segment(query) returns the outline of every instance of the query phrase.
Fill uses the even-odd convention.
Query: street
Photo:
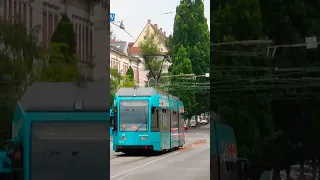
[[[183,149],[175,151],[158,156],[124,156],[119,153],[115,153],[111,149],[110,154],[110,180],[148,180],[152,177],[153,180],[175,180],[179,179],[188,180],[210,180],[210,134],[210,125],[206,125],[186,132],[186,143]],[[110,144],[110,145],[112,149],[112,144]]]

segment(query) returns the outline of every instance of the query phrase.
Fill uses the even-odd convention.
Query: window
[[[26,27],[28,26],[26,26],[27,24],[27,6],[26,2],[23,2],[23,21]]]
[[[92,58],[93,54],[93,33],[91,27],[90,30],[90,40],[89,44],[90,44],[89,54]]]
[[[52,41],[51,40],[52,35],[53,31],[53,16],[52,12],[49,12],[48,15],[48,20],[49,18],[48,23],[48,42]]]
[[[160,48],[160,52],[164,51],[163,50],[163,48]]]
[[[17,13],[17,2],[18,1],[14,0],[14,20],[15,20]]]
[[[43,42],[45,47],[47,47],[47,13],[45,9],[43,12],[43,24],[42,31],[43,35],[42,33],[43,37]]]
[[[161,131],[161,132],[165,130],[164,115],[164,110],[163,109],[159,109],[158,117],[159,125],[159,131]]]
[[[19,20],[21,20],[22,10],[22,4],[20,0],[19,3],[18,8]]]
[[[13,1],[9,0],[9,19],[11,22],[12,18],[12,2]]]
[[[89,29],[87,24],[86,26],[86,36],[85,34],[86,38],[85,37],[86,41],[86,46],[85,53],[87,62],[89,57],[90,59],[89,54],[89,46],[90,48],[89,39]]]
[[[144,132],[148,131],[148,115],[149,111],[148,106],[148,101],[146,100],[122,100],[121,102],[120,100],[119,117],[120,127],[120,131],[135,131]]]
[[[30,15],[30,21],[29,28],[32,29],[33,25],[33,9],[30,7],[29,11]]]
[[[152,107],[151,112],[152,113],[151,118],[151,131],[154,132],[158,132],[159,130],[159,109],[154,107]]]
[[[82,41],[83,39],[81,37],[82,30],[82,26],[80,22],[78,28],[79,26],[79,38],[78,36],[79,42],[78,41],[79,45],[79,57],[82,61],[82,52],[81,54],[82,50]]]
[[[228,161],[224,162],[226,163],[226,170],[229,171],[230,171],[230,162]]]
[[[75,35],[75,39],[76,45],[75,50],[77,53],[78,47],[78,37],[77,39],[78,35],[78,24],[76,23],[74,23],[75,27],[75,31],[74,29]]]
[[[55,13],[54,18],[54,24],[55,28],[56,28],[59,22],[59,17],[58,13]]]
[[[86,60],[85,53],[85,26],[86,25],[82,24],[82,60],[86,61],[84,60]],[[82,22],[84,22],[83,20]]]
[[[4,0],[4,19],[7,19],[7,2],[8,0]],[[10,1],[10,0],[9,0]]]
[[[147,36],[144,36],[144,40],[148,39],[147,38]]]

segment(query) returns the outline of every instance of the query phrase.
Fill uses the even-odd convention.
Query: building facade
[[[130,66],[132,67],[134,74],[135,85],[136,84],[138,87],[140,83],[139,74],[139,69],[141,62],[141,60],[140,59],[130,55],[127,52],[128,45],[127,42],[121,41],[116,41],[118,42],[112,41],[110,43],[110,68],[117,69],[118,72],[123,76],[125,76]]]
[[[139,46],[140,43],[144,41],[147,37],[152,35],[153,34],[155,35],[155,39],[154,39],[158,45],[159,50],[159,54],[166,55],[169,51],[165,44],[166,39],[167,41],[166,31],[163,31],[161,27],[160,29],[157,24],[152,24],[151,20],[149,19],[147,23],[136,40],[137,41],[129,43],[129,51],[128,49],[129,54],[140,59],[141,63],[139,68],[140,72],[139,76],[140,82],[139,86],[145,86],[145,85],[148,80],[147,74],[150,72],[146,69],[147,65],[147,64],[142,56],[142,51]],[[164,61],[162,69],[162,73],[168,73],[168,71],[170,64],[168,61]]]
[[[38,40],[46,47],[48,47],[51,38],[63,14],[66,14],[72,22],[76,38],[76,44],[77,54],[82,73],[90,78],[97,79],[105,78],[109,76],[109,64],[104,60],[109,59],[109,54],[105,53],[109,48],[108,38],[109,28],[109,8],[110,1],[104,0],[0,0],[0,15],[1,19],[9,20],[13,22],[21,19],[26,26],[28,30],[32,29],[38,25],[40,29]]]

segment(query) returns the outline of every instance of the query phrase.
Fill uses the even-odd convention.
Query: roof
[[[140,54],[142,51],[140,47],[129,47],[129,53],[132,54]]]
[[[142,88],[121,88],[117,91],[116,95],[119,96],[125,96],[130,97],[134,96],[138,97],[145,96],[152,96],[158,93],[162,95],[169,96],[167,97],[172,98],[178,100],[179,100],[179,98],[175,96],[170,95],[162,92],[151,87],[144,87]]]
[[[150,24],[151,26],[157,34],[158,36],[159,34],[159,38],[162,40],[166,40],[167,38],[165,34],[163,33],[165,32],[163,32],[159,29],[153,24]]]
[[[77,83],[63,82],[59,83],[47,82],[39,82],[32,84],[19,100],[19,102],[25,112],[31,112],[70,112],[75,111],[74,104],[77,101],[84,101],[84,106],[82,111],[87,112],[109,112],[110,108],[110,99],[108,81],[106,80],[96,82],[87,82],[86,87],[80,87],[75,84]]]
[[[129,46],[129,53],[134,54],[140,54],[141,52],[141,48],[137,47],[133,47],[134,43],[136,43],[136,42],[149,24],[151,28],[152,28],[159,39],[161,43],[165,45],[165,41],[167,38],[167,37],[164,31],[163,32],[161,27],[160,30],[157,26],[157,24],[152,24],[150,18],[147,23],[143,29],[140,33],[138,37],[135,42],[130,42],[128,46]]]
[[[119,41],[117,42],[110,42],[110,47],[113,47],[121,51],[121,52],[126,54],[127,53],[127,49],[128,45],[127,47],[127,42],[123,41]]]
[[[135,96],[139,97],[144,96],[152,96],[156,94],[157,92],[154,88],[150,87],[146,87],[144,88],[121,88],[117,91],[116,95],[119,96]]]

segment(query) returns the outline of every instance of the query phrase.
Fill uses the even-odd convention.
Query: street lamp
[[[149,55],[144,55],[143,58],[148,66],[151,73],[151,74],[155,80],[156,82],[155,87],[157,87],[158,81],[160,78],[162,73],[163,63],[166,62],[164,61],[170,57],[164,54],[151,54]],[[151,66],[149,60],[150,62],[151,58],[155,60],[159,60],[161,64],[159,68],[157,76],[156,74],[155,74],[152,67]],[[164,58],[160,60],[157,58],[162,58],[160,57]],[[148,85],[149,87],[149,82],[151,78],[148,81]]]

